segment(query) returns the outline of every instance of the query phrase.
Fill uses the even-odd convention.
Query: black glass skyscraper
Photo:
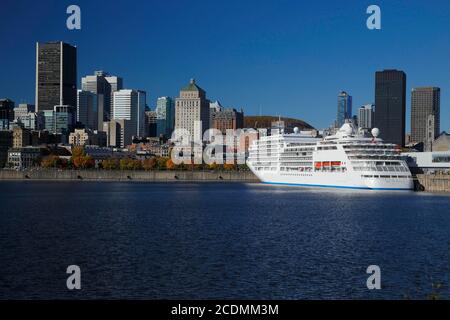
[[[374,126],[380,129],[380,136],[385,142],[397,144],[404,147],[405,141],[405,137],[406,87],[406,75],[403,71],[393,70],[384,70],[382,71],[377,71],[375,75],[375,109]]]
[[[62,42],[50,42],[46,43],[37,43],[36,48],[36,111],[53,110],[55,105],[68,105],[76,107],[77,99],[77,54],[76,47]]]

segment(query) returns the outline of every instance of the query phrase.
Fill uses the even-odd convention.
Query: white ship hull
[[[268,184],[300,186],[305,187],[341,188],[350,189],[384,190],[413,190],[414,188],[413,180],[410,178],[389,178],[385,179],[381,178],[361,178],[361,174],[348,172],[344,173],[339,172],[333,173],[313,172],[304,174],[300,173],[257,172],[252,170],[255,175],[264,183]]]
[[[296,129],[293,134],[278,133],[268,136],[262,136],[250,146],[247,164],[252,171],[263,183],[301,186],[308,187],[342,188],[378,190],[412,190],[414,186],[411,173],[407,164],[401,156],[399,146],[393,144],[385,143],[377,137],[379,133],[378,129],[372,129],[372,137],[367,136],[364,132],[360,132],[352,122],[346,122],[335,135],[323,137],[315,137],[310,133],[300,133]]]

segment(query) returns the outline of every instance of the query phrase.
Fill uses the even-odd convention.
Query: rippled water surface
[[[408,192],[341,191],[248,184],[183,184],[64,182],[1,182],[0,190],[0,298],[136,298],[140,299],[171,298],[193,299],[202,298],[273,299],[350,299],[357,298],[380,299],[426,298],[428,294],[437,293],[443,298],[450,298],[450,196]],[[66,267],[73,264],[81,266],[82,291],[66,290]],[[366,267],[373,264],[381,266],[382,290],[367,290],[366,285]],[[441,287],[433,290],[432,285]]]

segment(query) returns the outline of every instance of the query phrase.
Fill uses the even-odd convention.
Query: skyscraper
[[[89,91],[97,95],[97,105],[99,117],[96,130],[103,130],[103,121],[107,121],[111,118],[112,98],[112,90],[110,82],[106,79],[110,77],[106,72],[102,71],[95,71],[95,75],[89,75],[82,78],[82,91]]]
[[[369,129],[373,128],[373,124],[374,106],[373,104],[368,104],[359,108],[358,113],[358,124],[359,128],[365,129]]]
[[[170,97],[159,97],[157,100],[156,114],[157,116],[157,135],[163,134],[168,137],[170,137],[174,128],[174,124],[175,108],[173,99]]]
[[[203,134],[209,128],[210,120],[210,115],[209,102],[206,97],[206,92],[196,84],[194,79],[191,79],[189,85],[181,89],[179,98],[176,98],[175,113],[175,129],[184,129],[189,132],[191,139],[202,142]]]
[[[112,115],[114,120],[130,120],[130,124],[133,129],[133,135],[140,137],[144,137],[144,116],[146,101],[146,91],[136,90],[123,89],[113,93],[113,111]]]
[[[425,142],[430,139],[434,140],[440,133],[440,88],[434,87],[419,87],[417,88],[413,88],[411,94],[411,142],[416,143]],[[431,129],[431,136],[427,136],[427,132]],[[432,128],[427,129],[431,124],[433,124]]]
[[[90,91],[78,90],[77,93],[77,121],[85,125],[86,128],[93,130],[98,130],[98,121],[104,119],[99,119],[98,107],[97,102],[98,104],[98,99],[96,94]],[[102,117],[102,115],[99,116]],[[103,124],[102,127],[103,130]]]
[[[352,97],[345,92],[346,91],[341,91],[338,96],[337,112],[336,125],[339,128],[344,124],[346,119],[351,119],[352,117]]]
[[[374,120],[374,126],[380,129],[380,136],[385,142],[394,143],[404,147],[405,137],[405,115],[406,109],[405,105],[406,91],[406,75],[403,71],[393,70],[385,70],[381,71],[377,71],[375,75],[375,104],[376,108]]]
[[[55,105],[68,105],[76,107],[77,84],[77,51],[75,46],[61,42],[50,42],[46,43],[36,43],[36,111],[53,110]]]

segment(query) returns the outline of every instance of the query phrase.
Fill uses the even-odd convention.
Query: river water
[[[423,193],[334,190],[233,183],[196,183],[34,182],[0,182],[0,298],[41,299],[80,299],[101,298],[154,299],[378,299],[422,299],[433,293],[442,298],[450,298],[450,196]],[[68,265],[78,265],[81,270],[81,290],[68,290],[66,285]],[[368,265],[379,265],[381,272],[381,290],[369,290],[366,285]]]

